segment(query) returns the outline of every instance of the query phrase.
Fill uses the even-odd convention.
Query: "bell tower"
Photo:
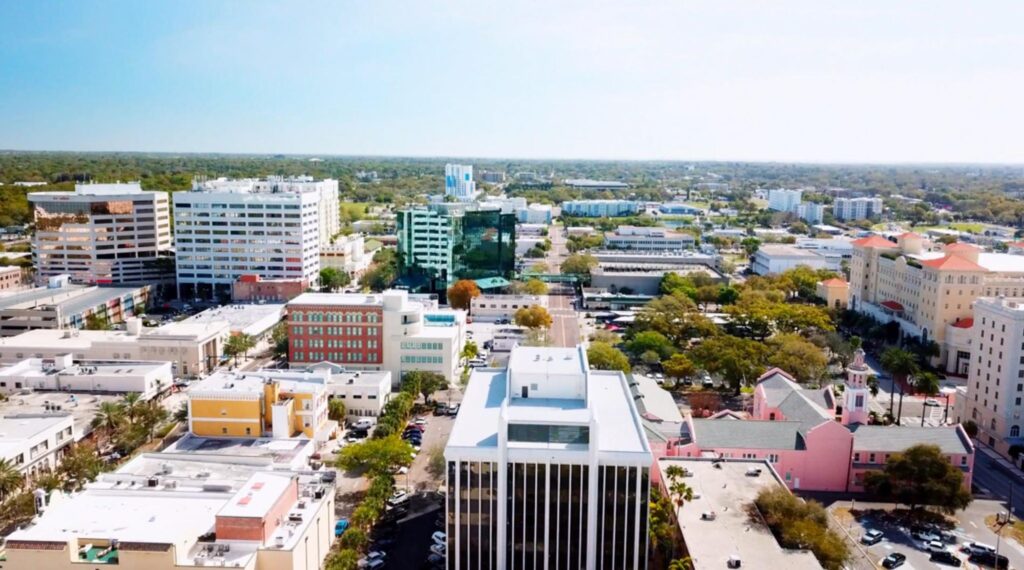
[[[843,425],[860,424],[867,424],[869,420],[868,407],[870,392],[867,385],[867,378],[870,370],[864,361],[865,352],[859,348],[854,352],[854,360],[846,369],[847,377],[843,394],[843,402],[842,421]]]

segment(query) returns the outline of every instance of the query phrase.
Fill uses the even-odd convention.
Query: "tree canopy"
[[[453,308],[467,310],[469,309],[473,298],[480,296],[481,292],[475,281],[468,279],[462,279],[453,284],[447,291],[448,304]]]
[[[628,373],[631,369],[629,360],[624,353],[609,344],[602,342],[592,342],[589,346],[587,352],[588,361],[591,368],[601,370],[617,370]]]
[[[412,370],[404,373],[402,377],[401,386],[401,390],[414,396],[422,395],[425,403],[429,403],[429,399],[432,394],[448,387],[448,382],[442,374],[436,372],[416,370]]]
[[[528,307],[523,307],[517,310],[514,315],[514,321],[517,325],[532,329],[546,329],[550,327],[553,321],[551,316],[545,308],[539,305],[532,305]]]
[[[908,505],[912,510],[922,506],[936,507],[943,513],[952,514],[956,511],[965,508],[972,500],[969,490],[964,487],[964,478],[961,470],[950,462],[937,445],[914,445],[901,453],[891,454],[883,471],[868,471],[863,478],[866,490],[880,498]]]

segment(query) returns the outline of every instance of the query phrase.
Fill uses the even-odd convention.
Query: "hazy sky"
[[[464,1],[349,2],[55,1],[0,1],[0,149],[195,151],[510,157],[836,161],[1024,162],[1024,1],[739,2],[682,0],[651,2]]]

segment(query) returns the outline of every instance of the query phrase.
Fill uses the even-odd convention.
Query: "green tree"
[[[141,399],[141,394],[137,392],[129,392],[122,397],[120,401],[120,407],[124,414],[130,424],[135,424],[144,407],[146,406],[146,402]]]
[[[868,471],[864,477],[865,489],[880,498],[908,505],[912,511],[922,506],[932,506],[949,515],[967,506],[973,500],[969,491],[964,488],[963,474],[959,468],[951,463],[938,446],[921,444],[913,446],[900,453],[892,454],[887,461],[883,471]]]
[[[411,464],[413,448],[395,434],[384,438],[373,438],[343,447],[339,453],[336,464],[338,468],[347,471],[352,471],[360,469],[366,469],[371,477],[387,474],[388,470],[394,467],[407,466]]]
[[[643,331],[636,334],[625,344],[626,350],[633,355],[637,357],[646,352],[651,351],[657,354],[659,361],[668,358],[676,351],[672,343],[666,336],[659,332],[651,330],[652,331]]]
[[[548,292],[548,287],[546,283],[536,278],[532,278],[524,283],[523,289],[524,293],[531,295],[546,295]]]
[[[815,382],[821,380],[827,372],[828,360],[818,347],[797,334],[790,333],[777,335],[769,339],[767,344],[772,349],[767,361],[768,366],[777,367],[793,375],[796,380],[801,383]]]
[[[939,392],[940,386],[940,382],[938,377],[935,373],[929,372],[921,372],[914,376],[914,388],[916,392],[923,394],[926,396],[934,396]]]
[[[759,239],[752,237],[748,237],[741,240],[740,244],[743,248],[748,256],[752,256],[756,253],[759,248],[761,243]]]
[[[124,410],[122,404],[118,402],[106,401],[100,403],[92,421],[93,427],[101,429],[109,435],[115,431],[121,424],[124,420],[125,416]]]
[[[94,312],[86,317],[84,328],[91,331],[103,331],[112,330],[112,326],[109,320],[105,317]]]
[[[632,330],[637,332],[651,330],[658,332],[668,338],[674,346],[684,346],[692,339],[713,336],[719,333],[718,328],[711,320],[697,312],[695,303],[685,295],[679,292],[675,292],[655,299],[643,306],[637,313]]]
[[[89,443],[81,442],[72,447],[65,454],[58,469],[64,481],[64,491],[77,491],[82,489],[86,483],[93,481],[105,468],[103,461],[97,454],[95,446]]]
[[[581,254],[577,253],[571,255],[564,260],[560,266],[561,272],[566,274],[589,275],[592,269],[598,267],[598,260],[593,256],[589,254]]]
[[[894,347],[890,347],[883,352],[880,360],[882,367],[892,375],[894,379],[902,383],[906,383],[908,378],[918,372],[919,368],[915,356],[911,353],[902,349]]]
[[[401,385],[401,390],[414,396],[422,395],[425,403],[429,404],[429,397],[434,393],[448,387],[448,382],[442,374],[429,371],[412,370],[405,373],[402,378]]]
[[[672,355],[666,360],[662,362],[662,367],[666,375],[672,378],[680,379],[692,376],[696,372],[696,368],[692,361],[684,354],[677,353]]]
[[[252,336],[244,333],[231,334],[224,345],[223,350],[224,354],[232,358],[236,364],[238,356],[243,355],[247,355],[248,351],[252,349],[256,346],[256,341]]]
[[[677,293],[681,293],[690,299],[695,301],[697,294],[697,288],[689,277],[681,275],[675,272],[666,272],[661,279],[659,286],[659,290],[662,295],[671,295]]]
[[[716,337],[707,338],[690,350],[688,356],[694,363],[711,373],[724,377],[733,389],[738,392],[741,385],[747,385],[763,373],[769,349],[762,343],[747,339],[726,335],[720,335]]]
[[[514,321],[517,325],[532,329],[545,329],[550,328],[553,320],[547,309],[539,305],[532,305],[528,307],[523,307],[517,310],[514,315]]]
[[[7,459],[0,459],[0,503],[6,500],[10,494],[20,489],[24,481],[22,476],[15,465]]]
[[[481,292],[475,281],[467,279],[461,279],[451,286],[447,291],[448,304],[453,308],[467,310],[470,308],[472,299],[479,296]]]
[[[330,398],[328,402],[328,415],[329,419],[340,423],[344,421],[346,413],[346,407],[344,402],[339,398]]]
[[[678,524],[674,506],[669,497],[662,495],[657,486],[653,486],[650,493],[649,510],[649,539],[653,557],[652,569],[663,566],[663,561],[671,559],[676,553],[677,548]]]
[[[350,284],[351,282],[351,276],[347,273],[336,268],[331,267],[327,267],[320,270],[320,282],[321,288],[325,291],[331,292],[336,291]]]
[[[274,355],[278,357],[283,357],[288,355],[288,326],[287,322],[282,321],[275,326],[271,334],[271,339]]]
[[[475,358],[479,354],[479,350],[477,344],[471,340],[467,340],[462,351],[460,355],[464,359],[469,360]]]
[[[587,353],[590,368],[600,370],[617,370],[628,373],[631,369],[628,359],[624,353],[609,344],[600,342],[592,342],[588,348]]]

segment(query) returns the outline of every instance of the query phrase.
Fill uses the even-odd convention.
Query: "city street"
[[[551,285],[549,291],[549,312],[552,317],[552,325],[550,329],[552,344],[559,347],[574,347],[581,341],[578,314],[574,307],[575,291],[572,286],[558,285]],[[566,237],[562,225],[551,225],[548,237],[552,244],[546,259],[550,273],[561,274],[560,265],[568,254]]]

